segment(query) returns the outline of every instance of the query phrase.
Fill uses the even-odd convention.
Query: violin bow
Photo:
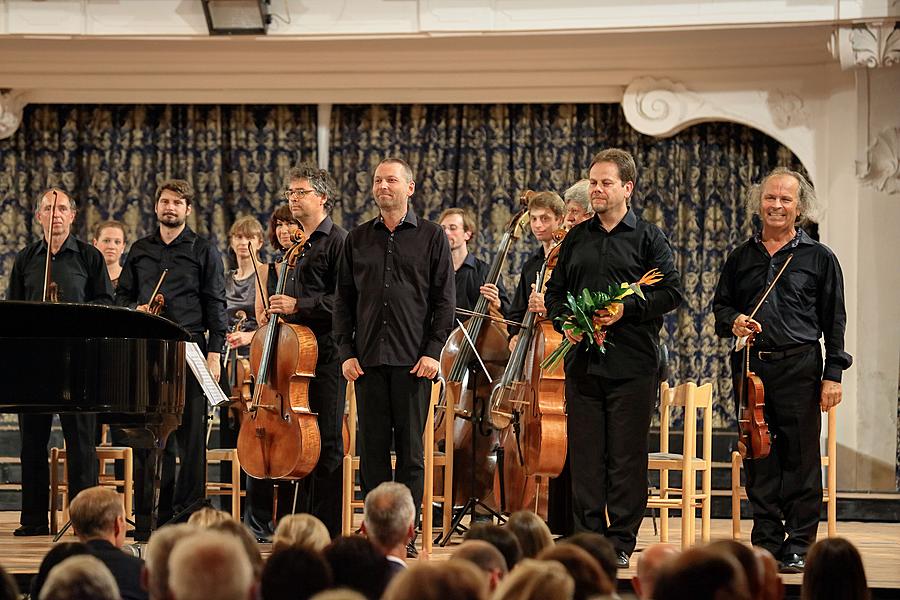
[[[268,299],[263,288],[259,271],[259,264],[252,246],[252,242],[248,241],[247,246],[254,268],[254,272],[257,284],[258,291],[265,311],[267,314],[269,310]]]
[[[51,280],[51,257],[53,238],[53,221],[55,217],[56,210],[58,199],[58,193],[55,189],[53,192],[53,201],[51,205],[51,209],[49,233],[46,259],[45,262],[44,285],[43,286],[42,301],[47,303],[49,286]]]
[[[493,380],[477,349],[466,328],[460,320],[456,319],[459,326],[465,339],[469,345],[480,365],[488,380],[489,381]]]
[[[747,318],[751,319],[755,316],[773,289],[775,285],[795,255],[792,252],[788,257],[768,287],[751,313]],[[739,351],[743,349],[747,342],[748,336],[742,336],[738,338],[735,347],[735,351]]]
[[[461,308],[455,308],[456,312],[462,315],[487,319],[489,319],[495,322],[502,323],[519,327],[523,326],[523,322],[514,321],[498,317],[484,313],[479,313],[474,311]]]
[[[153,302],[153,301],[157,295],[166,276],[169,269],[164,269],[162,272],[160,277],[148,301],[148,304]]]

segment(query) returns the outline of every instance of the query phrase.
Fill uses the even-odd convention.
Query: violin
[[[309,382],[315,375],[318,352],[315,335],[308,327],[282,322],[279,314],[271,314],[270,320],[254,334],[250,350],[251,383],[252,391],[250,404],[246,408],[237,443],[238,457],[245,472],[256,479],[300,479],[309,474],[317,464],[321,448],[321,439],[316,416],[309,408]],[[288,271],[295,268],[298,255],[306,242],[301,231],[296,231],[292,237],[293,243],[284,256],[284,267],[280,272],[276,288],[276,295],[284,292]]]
[[[252,383],[249,359],[241,356],[229,345],[226,349],[224,361],[226,368],[226,375],[229,387],[231,404],[229,408],[235,419],[240,421],[243,417],[245,407],[252,399],[250,389]],[[245,311],[239,310],[234,313],[237,319],[230,333],[239,333],[248,319]]]
[[[147,313],[159,316],[165,307],[165,300],[163,294],[159,291],[169,269],[164,269],[153,291],[150,296]]]

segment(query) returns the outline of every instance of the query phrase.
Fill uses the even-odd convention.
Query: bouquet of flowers
[[[658,269],[653,269],[643,275],[640,280],[634,283],[622,283],[617,286],[611,286],[607,292],[592,292],[585,287],[577,298],[569,291],[566,304],[572,316],[557,317],[557,321],[562,322],[562,330],[569,331],[574,335],[585,334],[584,338],[590,346],[596,347],[600,353],[605,353],[605,342],[608,331],[594,321],[595,314],[602,309],[615,316],[621,308],[621,300],[633,293],[645,300],[640,285],[652,285],[664,278]],[[548,371],[554,369],[574,345],[565,335],[560,345],[540,365],[541,369]]]

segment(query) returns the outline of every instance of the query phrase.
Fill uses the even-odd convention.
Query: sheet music
[[[208,368],[206,358],[202,353],[197,343],[193,342],[189,342],[185,344],[186,350],[186,359],[187,363],[200,385],[208,401],[209,405],[213,408],[227,404],[231,401],[225,394],[217,382],[213,378]]]

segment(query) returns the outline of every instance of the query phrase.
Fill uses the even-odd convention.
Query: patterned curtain
[[[471,249],[489,262],[505,225],[516,209],[517,198],[525,189],[562,191],[585,175],[593,153],[604,147],[617,146],[633,152],[639,169],[633,204],[638,213],[664,230],[674,247],[687,301],[665,321],[664,336],[671,351],[673,380],[713,381],[716,387],[716,427],[732,427],[735,420],[729,369],[725,358],[729,344],[714,335],[711,303],[718,275],[727,253],[750,234],[754,223],[743,202],[749,186],[778,164],[802,168],[790,151],[765,134],[741,125],[722,123],[698,125],[672,138],[658,139],[642,135],[628,125],[619,105],[353,105],[335,106],[332,115],[331,167],[343,195],[335,219],[351,226],[376,214],[370,191],[372,171],[382,158],[395,155],[409,161],[417,183],[413,204],[418,213],[433,219],[446,207],[459,206],[473,209],[480,229]],[[522,261],[536,245],[527,235],[513,250],[503,277],[509,289],[516,283]]]

